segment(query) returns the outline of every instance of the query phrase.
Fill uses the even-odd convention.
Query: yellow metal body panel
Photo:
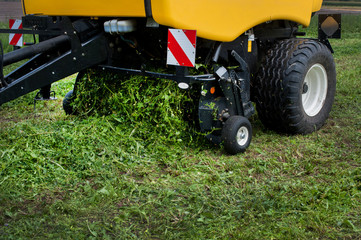
[[[309,25],[312,13],[320,10],[322,4],[322,0],[152,0],[152,11],[155,21],[160,24],[182,29],[196,29],[198,36],[208,39],[220,41],[232,41],[249,29],[259,24],[273,20],[289,20],[297,22],[305,26]]]
[[[176,28],[185,29],[193,29],[197,30],[197,35],[203,38],[220,41],[232,41],[249,29],[262,23],[273,20],[289,20],[297,22],[305,26],[309,25],[312,13],[320,10],[322,4],[322,0],[151,0],[152,12],[155,21],[160,24]],[[144,0],[45,0],[23,0],[26,14],[46,15],[55,16],[79,16],[102,17],[146,17]]]
[[[46,15],[53,16],[82,16],[105,17],[114,17],[118,16],[127,17],[145,17],[145,13],[144,0],[55,0],[23,0],[24,5],[26,14]]]

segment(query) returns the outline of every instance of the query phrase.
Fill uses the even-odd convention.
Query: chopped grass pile
[[[131,76],[132,77],[101,71],[103,70],[90,69],[78,81],[76,89],[76,98],[74,102],[77,113],[83,115],[110,116],[112,120],[121,125],[125,125],[134,130],[133,135],[134,133],[146,141],[163,140],[175,142],[180,142],[184,139],[190,140],[194,134],[196,118],[197,102],[191,95],[192,91],[185,91],[178,88],[176,83],[171,81]]]

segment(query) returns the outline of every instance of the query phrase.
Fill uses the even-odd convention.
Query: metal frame
[[[331,52],[332,53],[334,53],[334,51],[328,39],[331,38],[336,39],[340,39],[341,37],[341,14],[319,14],[318,17],[318,41],[319,41],[327,46]],[[328,35],[324,30],[322,26],[323,22],[329,17],[330,17],[334,19],[337,26],[333,25],[330,27],[336,27],[337,29],[332,35]]]
[[[9,53],[4,58],[5,65],[18,61],[27,57],[34,56],[26,63],[5,77],[3,82],[7,84],[0,89],[0,104],[7,102],[37,89],[41,89],[34,101],[39,100],[51,99],[50,90],[50,84],[70,75],[84,70],[91,67],[97,67],[103,70],[126,75],[136,75],[171,80],[177,83],[180,88],[187,89],[193,84],[200,83],[209,94],[202,94],[198,108],[200,125],[203,132],[208,132],[218,128],[222,128],[223,123],[231,116],[238,115],[249,117],[255,112],[250,100],[250,73],[248,65],[234,49],[231,54],[239,66],[237,70],[229,70],[216,64],[213,69],[223,69],[222,75],[216,70],[217,74],[189,75],[187,67],[176,66],[174,74],[147,71],[143,68],[139,70],[114,66],[111,62],[107,39],[104,33],[100,32],[87,41],[82,43],[80,34],[78,36],[69,18],[60,18],[53,26],[50,18],[29,16],[29,19],[25,18],[25,26],[36,25],[36,30],[20,30],[24,33],[44,33],[41,38],[42,41],[38,44]],[[218,88],[216,94],[209,93],[212,87]],[[228,51],[231,47],[226,44],[223,51]],[[214,139],[218,139],[220,134],[216,134]],[[213,118],[216,111],[217,117]],[[54,38],[48,38],[53,34]],[[215,48],[215,55],[218,55]]]
[[[0,89],[0,105],[40,88],[41,92],[42,98],[50,98],[50,84],[70,75],[105,62],[108,60],[107,40],[103,33],[99,33],[82,43],[70,20],[68,17],[56,18],[44,17],[27,16],[23,18],[26,26],[35,26],[36,30],[27,30],[32,34],[39,31],[45,34],[38,37],[43,41],[38,44],[11,52],[5,55],[1,55],[1,64],[7,65],[21,60],[26,58],[33,57],[17,69],[6,76],[1,80]],[[51,38],[48,37],[56,33],[62,33],[61,35]],[[1,74],[3,69],[1,68]]]
[[[8,75],[3,79],[9,84],[0,90],[0,105],[37,89],[41,88],[70,75],[103,62],[107,60],[108,54],[105,48],[106,44],[106,38],[102,35],[98,35],[91,40],[81,45],[80,48],[75,51],[71,50],[57,57],[55,52],[51,56],[46,53],[39,54],[13,72]]]
[[[176,67],[176,69],[178,69],[178,73],[176,74],[170,74],[154,72],[142,70],[137,70],[133,69],[123,68],[107,65],[99,65],[98,67],[102,69],[120,74],[129,75],[135,75],[151,77],[163,79],[173,80],[179,84],[181,83],[185,83],[189,85],[198,82],[205,82],[216,81],[216,79],[213,74],[195,75],[187,75],[185,71],[186,67]],[[179,71],[181,69],[183,69],[183,71]]]

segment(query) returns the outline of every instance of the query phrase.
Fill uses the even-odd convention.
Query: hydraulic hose
[[[70,40],[69,36],[65,35],[61,35],[48,40],[43,41],[37,44],[33,45],[13,51],[8,53],[3,56],[3,66],[6,66],[24,59],[30,58],[36,55],[37,54],[45,52],[56,49],[61,47]],[[70,44],[69,47],[70,49]]]

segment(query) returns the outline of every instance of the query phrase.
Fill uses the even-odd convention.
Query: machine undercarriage
[[[308,133],[310,126],[304,126],[308,121],[319,129],[327,117],[333,100],[335,79],[334,65],[313,61],[319,55],[325,55],[333,63],[332,56],[329,49],[318,40],[297,40],[303,33],[298,32],[298,24],[290,21],[272,21],[254,27],[231,42],[220,42],[197,37],[197,53],[196,64],[200,67],[199,74],[190,74],[189,68],[180,66],[166,66],[165,61],[167,50],[167,35],[168,27],[160,26],[150,19],[142,18],[111,20],[107,18],[92,19],[88,18],[29,16],[23,17],[24,29],[17,32],[39,35],[39,43],[0,56],[1,74],[3,67],[24,59],[29,59],[25,64],[6,76],[1,75],[0,84],[0,105],[37,89],[41,89],[40,94],[43,99],[50,98],[50,84],[73,74],[90,68],[94,68],[126,75],[139,75],[174,80],[180,88],[187,90],[194,84],[201,84],[201,89],[198,109],[199,124],[202,132],[206,133],[208,139],[217,144],[223,143],[226,151],[233,154],[245,151],[251,142],[252,128],[248,119],[256,112],[251,100],[256,102],[258,113],[262,108],[261,119],[269,128],[277,129],[267,119],[272,115],[272,122],[283,120],[281,128],[285,128],[290,133]],[[287,53],[296,54],[302,48],[311,49],[308,58],[312,64],[306,68],[296,84],[302,93],[278,93],[275,88],[286,88],[281,81],[274,79],[275,83],[268,84],[267,79],[274,75],[269,71],[275,71],[267,61],[277,60],[283,62],[277,71],[287,72],[293,58]],[[317,84],[327,84],[330,91],[325,93],[321,89],[318,97],[329,102],[327,107],[321,107],[315,115],[306,113],[303,120],[298,121],[302,126],[291,128],[296,123],[281,114],[291,105],[300,105],[301,98],[309,92],[307,88],[317,88]],[[267,96],[273,91],[277,92],[281,98],[278,109],[273,109],[274,114],[269,114],[265,108],[269,101],[277,101]],[[323,79],[316,83],[304,80],[311,69],[314,75],[325,73],[329,81],[325,83]],[[70,114],[68,105],[74,96],[67,95],[64,108]],[[322,111],[322,118],[316,122],[309,121]],[[155,68],[162,68],[164,73],[148,71]],[[292,97],[297,98],[293,104],[284,101]],[[280,44],[286,48],[274,52],[274,46],[281,48]],[[312,103],[312,95],[310,105],[318,103],[316,98]],[[282,74],[272,78],[284,78]],[[77,95],[76,88],[70,94]],[[11,32],[11,30],[2,30],[1,32]],[[274,115],[280,115],[279,120]],[[268,64],[271,68],[265,69]]]

